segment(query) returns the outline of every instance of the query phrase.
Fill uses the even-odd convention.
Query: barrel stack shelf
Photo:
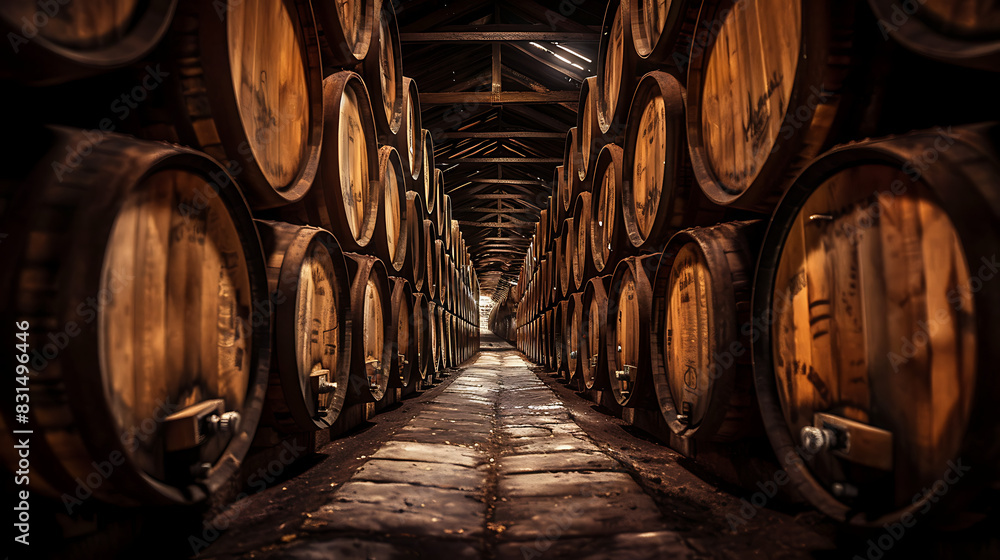
[[[990,372],[998,346],[990,343],[1000,307],[1000,287],[986,280],[1000,233],[1000,158],[997,104],[975,92],[1000,86],[1000,41],[985,29],[996,22],[962,0],[927,1],[915,15],[892,19],[896,3],[886,0],[610,1],[605,15],[597,74],[583,82],[576,127],[567,131],[565,153],[515,284],[493,310],[491,329],[585,397],[735,484],[765,464],[784,469],[805,501],[842,524],[875,528],[915,517],[935,525],[963,526],[985,511],[980,492],[996,485],[999,381]],[[940,498],[926,490],[958,459],[976,464],[982,475]]]
[[[32,411],[27,424],[17,424],[14,407],[0,406],[4,442],[21,426],[34,431],[39,447],[31,489],[61,511],[60,496],[72,495],[95,459],[120,454],[129,461],[94,492],[96,502],[111,507],[182,505],[204,509],[231,501],[247,475],[274,460],[288,441],[316,450],[411,394],[431,387],[476,355],[479,347],[479,282],[434,161],[432,135],[422,127],[417,82],[404,76],[393,3],[374,0],[319,2],[304,0],[153,0],[146,2],[94,2],[91,10],[68,10],[15,53],[3,50],[0,81],[22,109],[9,117],[20,132],[17,144],[4,150],[0,184],[0,222],[6,235],[0,243],[3,333],[25,320],[35,353],[31,363]],[[0,5],[0,30],[15,33],[36,3],[14,1]],[[111,120],[105,102],[138,83],[142,101]],[[109,437],[157,419],[141,442]],[[4,444],[4,467],[16,471],[17,459]],[[64,106],[51,100],[74,90]]]

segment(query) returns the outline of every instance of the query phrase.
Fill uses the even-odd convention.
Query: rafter
[[[446,159],[440,162],[447,165],[464,164],[522,164],[526,165],[535,164],[559,164],[563,163],[563,158],[523,158],[497,157],[495,158],[460,158]]]
[[[555,42],[598,43],[601,35],[596,31],[576,32],[554,31],[543,25],[498,25],[497,24],[461,27],[453,26],[447,31],[400,33],[400,41],[408,43],[465,43],[530,41]]]
[[[421,105],[477,104],[536,104],[569,103],[577,102],[579,98],[579,91],[574,90],[570,91],[520,92],[500,91],[496,92],[429,92],[420,94]]]

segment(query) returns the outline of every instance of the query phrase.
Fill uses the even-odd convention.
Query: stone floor
[[[538,558],[599,558],[623,554],[635,558],[694,558],[693,550],[662,521],[658,507],[618,463],[595,445],[571,417],[562,403],[514,351],[484,354],[377,451],[320,509],[307,514],[301,529],[309,535],[301,542],[269,551],[265,558],[397,558],[422,557],[523,559]]]
[[[550,373],[531,365],[505,342],[485,334],[482,353],[468,365],[453,372],[442,383],[382,413],[356,431],[327,444],[319,453],[277,470],[265,488],[257,488],[196,531],[191,550],[202,560],[363,558],[367,559],[440,558],[501,560],[707,558],[725,560],[835,558],[1000,558],[997,539],[991,537],[969,547],[966,535],[943,536],[922,530],[895,544],[890,554],[871,549],[871,540],[882,535],[840,528],[805,504],[793,505],[757,491],[771,478],[752,466],[745,450],[732,452],[749,474],[737,483],[728,483],[580,397]]]

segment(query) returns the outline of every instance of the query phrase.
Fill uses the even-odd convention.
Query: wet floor
[[[508,559],[559,558],[697,558],[807,557],[835,546],[825,533],[828,526],[814,514],[764,510],[735,526],[725,521],[727,513],[740,516],[741,500],[688,471],[669,448],[630,434],[570,392],[551,387],[552,377],[536,370],[503,341],[487,335],[483,341],[483,352],[469,365],[454,372],[445,384],[406,404],[402,411],[374,418],[377,425],[329,444],[306,471],[235,504],[227,515],[224,535],[200,555],[205,558],[485,558]]]

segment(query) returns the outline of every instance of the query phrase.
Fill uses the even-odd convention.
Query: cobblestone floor
[[[662,520],[658,507],[622,467],[589,439],[558,398],[514,351],[485,353],[365,462],[352,478],[334,493],[328,503],[307,515],[301,528],[309,534],[291,545],[270,550],[264,558],[481,558],[514,559],[549,558],[604,558],[612,555],[633,558],[688,558],[696,555]]]
[[[922,557],[947,559],[1000,558],[1000,542],[993,521],[977,532],[941,533],[925,529],[905,536],[886,553],[870,544],[883,533],[839,527],[807,505],[761,497],[770,475],[743,449],[732,457],[746,473],[737,484],[726,482],[574,393],[550,373],[534,367],[506,343],[485,333],[481,353],[472,363],[452,373],[443,383],[382,413],[352,433],[333,440],[315,455],[293,465],[267,488],[229,506],[208,524],[225,527],[197,557],[201,560],[290,559],[408,559],[559,560],[697,558],[726,560],[867,558],[873,560]]]

